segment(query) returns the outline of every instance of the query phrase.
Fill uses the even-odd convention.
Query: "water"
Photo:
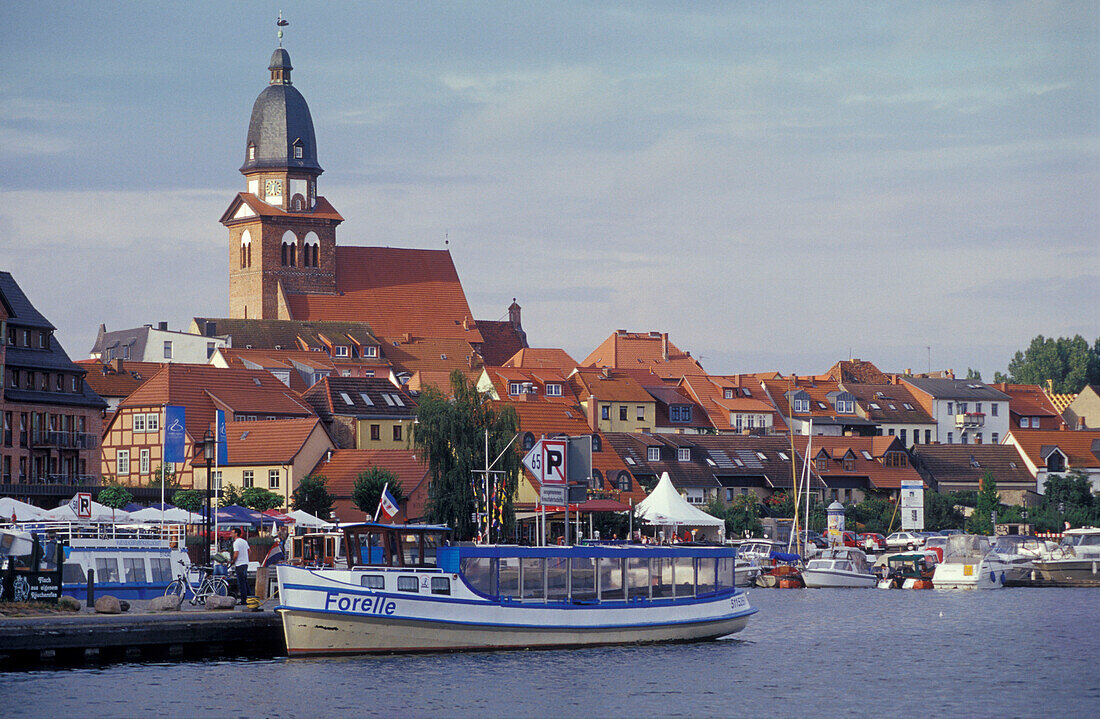
[[[973,592],[849,590],[753,590],[749,598],[760,610],[737,638],[697,644],[544,651],[308,659],[144,664],[0,674],[3,716],[225,716],[535,716],[743,716],[966,717],[1100,716],[1100,589],[1020,589]]]

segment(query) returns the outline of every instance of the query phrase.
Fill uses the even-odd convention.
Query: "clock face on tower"
[[[265,184],[265,194],[268,196],[282,196],[282,185],[280,180],[276,179],[268,179]]]

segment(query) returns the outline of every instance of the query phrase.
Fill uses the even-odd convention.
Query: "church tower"
[[[245,145],[245,160],[240,169],[246,180],[246,191],[238,194],[220,220],[229,229],[229,317],[252,319],[291,319],[286,300],[288,294],[336,294],[336,226],[344,220],[317,191],[317,180],[323,171],[318,162],[313,123],[305,98],[291,83],[292,66],[288,52],[280,46],[274,51],[269,66],[270,82],[254,102]]]

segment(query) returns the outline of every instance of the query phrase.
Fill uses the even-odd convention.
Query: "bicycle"
[[[221,596],[228,596],[229,592],[228,582],[220,576],[213,576],[211,568],[193,565],[189,566],[181,560],[178,562],[185,570],[167,585],[164,596],[178,596],[182,602],[188,592],[193,596],[188,600],[192,605],[205,604],[207,597],[214,595]],[[197,589],[192,585],[186,575],[191,571],[197,571],[203,575]]]

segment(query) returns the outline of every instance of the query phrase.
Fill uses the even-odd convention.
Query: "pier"
[[[244,656],[255,657],[285,656],[286,652],[280,620],[275,612],[212,612],[199,610],[164,613],[135,612],[116,615],[82,614],[0,618],[0,670],[30,669],[45,665],[72,665],[129,661],[154,661]]]

